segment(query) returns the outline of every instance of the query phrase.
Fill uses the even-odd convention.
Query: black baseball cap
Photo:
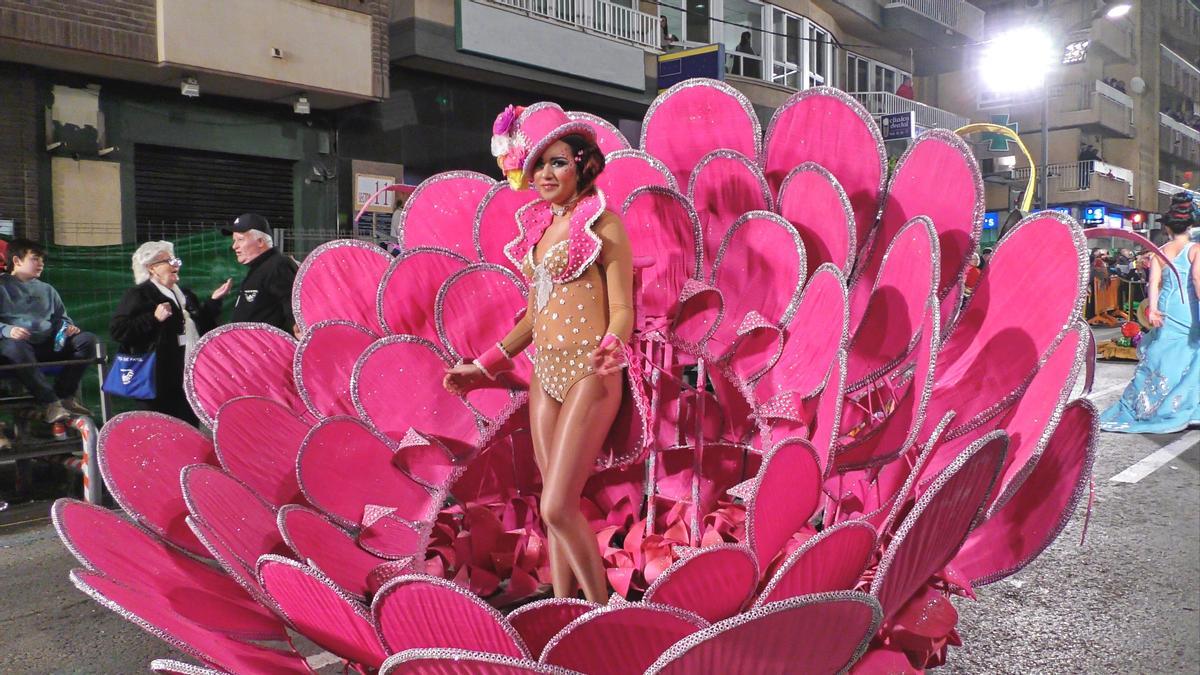
[[[245,213],[235,219],[231,226],[221,228],[221,234],[228,236],[234,233],[243,233],[253,230],[257,230],[273,237],[273,232],[267,219],[259,214],[251,213]]]

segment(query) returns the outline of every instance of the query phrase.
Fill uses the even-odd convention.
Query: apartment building
[[[1120,17],[1107,16],[1114,0],[974,0],[974,4],[986,10],[986,34],[995,36],[1017,27],[1035,25],[1047,30],[1060,57],[1050,70],[1044,87],[1020,94],[991,91],[973,67],[939,78],[944,104],[973,109],[972,118],[1014,125],[1047,179],[1046,204],[1085,220],[1133,229],[1146,229],[1185,182],[1194,188],[1200,175],[1200,91],[1200,6],[1193,0],[1167,0],[1133,3],[1130,13]],[[988,211],[1002,218],[1016,202],[1029,177],[1029,164],[1016,150],[978,146],[977,152],[991,171],[987,178]],[[1048,163],[1043,161],[1043,125],[1046,129]],[[1004,157],[1015,158],[1015,165],[1004,165]]]
[[[388,34],[391,0],[72,0],[0,0],[0,215],[0,232],[25,235],[65,244],[96,245],[131,241],[150,224],[211,225],[253,208],[264,213],[279,227],[336,218],[337,194],[321,177],[329,175],[336,150],[336,112],[361,103],[385,100],[388,94]]]

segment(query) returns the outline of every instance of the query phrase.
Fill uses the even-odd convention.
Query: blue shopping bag
[[[156,353],[151,352],[146,354],[136,355],[117,353],[102,387],[105,392],[114,395],[133,399],[150,400],[156,398],[155,372]]]

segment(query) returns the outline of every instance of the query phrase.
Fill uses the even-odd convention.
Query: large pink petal
[[[687,193],[693,204],[698,215],[705,247],[706,279],[711,273],[711,268],[728,230],[742,214],[753,211],[770,210],[772,203],[771,195],[758,165],[742,154],[720,148],[703,157],[693,171]]]
[[[816,452],[808,441],[797,438],[784,440],[768,452],[759,471],[754,480],[746,513],[746,539],[761,567],[765,568],[789,538],[804,526],[817,508],[821,471]]]
[[[190,516],[188,520],[193,530],[225,570],[261,603],[265,600],[258,582],[255,567],[258,557],[268,554],[286,554],[287,550],[277,527],[275,509],[241,482],[220,469],[206,465],[194,465],[183,469],[180,479],[184,498],[188,505]]]
[[[720,344],[732,344],[734,333],[748,312],[755,311],[777,326],[787,326],[799,302],[806,274],[805,250],[795,229],[779,215],[765,211],[754,211],[742,215],[733,222],[722,241],[712,267],[712,285],[719,289],[725,299],[726,319],[717,329],[715,337]]]
[[[380,323],[392,334],[412,334],[434,342],[438,339],[434,318],[435,299],[443,283],[454,273],[466,267],[471,262],[465,257],[441,248],[417,248],[406,251],[394,259],[381,281],[376,300]]]
[[[870,524],[859,521],[847,521],[826,529],[806,542],[787,557],[755,601],[755,607],[769,603],[803,595],[854,589],[867,565],[876,547],[876,531]]]
[[[754,611],[743,613],[702,630],[671,647],[647,670],[648,674],[734,673],[779,674],[796,673],[831,674],[843,672],[862,654],[881,623],[879,603],[864,593],[844,591],[798,597],[768,604]]]
[[[60,499],[52,506],[51,517],[57,532],[69,551],[90,570],[101,574],[115,582],[158,596],[182,619],[223,634],[261,640],[282,639],[286,634],[280,621],[247,595],[245,591],[228,576],[211,566],[178,551],[107,509],[68,499]]]
[[[941,300],[962,277],[970,255],[979,240],[984,206],[983,185],[977,161],[964,141],[950,130],[936,129],[922,134],[898,163],[888,188],[887,199],[880,222],[873,235],[874,239],[853,283],[851,301],[853,307],[867,294],[883,263],[883,257],[895,236],[915,217],[923,216],[931,220],[939,242],[939,278],[935,283]]]
[[[969,533],[980,520],[1002,463],[1007,446],[1007,438],[1000,432],[986,436],[966,450],[942,473],[919,499],[905,518],[884,554],[871,585],[871,593],[879,599],[886,620],[900,610],[929,579],[949,562]]]
[[[528,651],[516,632],[495,609],[467,590],[444,579],[423,575],[404,575],[388,582],[375,597],[372,603],[372,613],[381,640],[390,653],[417,648],[431,648],[475,650],[519,658],[529,658]]]
[[[1095,457],[1098,432],[1097,411],[1089,401],[1081,399],[1071,403],[1062,414],[1062,418],[1033,469],[1018,489],[969,536],[954,561],[955,565],[975,586],[995,582],[1019,571],[1049,546],[1060,533],[1087,489]]]
[[[411,649],[391,656],[384,664],[378,675],[582,675],[563,668],[542,664],[531,660],[469,650],[435,648],[431,649]]]
[[[353,369],[358,357],[378,338],[375,334],[355,323],[338,321],[325,321],[311,326],[300,342],[296,352],[294,367],[297,389],[308,410],[319,419],[339,415],[352,415],[356,413],[352,404],[350,392]]]
[[[479,205],[474,220],[474,246],[476,254],[480,260],[504,266],[514,272],[519,272],[504,252],[504,247],[518,237],[520,233],[516,220],[516,214],[519,209],[538,197],[534,190],[515,191],[505,182],[499,182],[491,187]],[[412,332],[399,330],[394,332]]]
[[[831,263],[844,274],[849,275],[853,266],[858,247],[854,214],[848,197],[833,175],[823,167],[812,162],[805,162],[788,174],[779,189],[776,211],[795,227],[804,245],[809,274],[822,264]]]
[[[798,92],[776,110],[767,130],[766,138],[765,173],[768,183],[777,195],[787,175],[806,162],[812,162],[828,170],[845,191],[853,210],[856,224],[855,240],[860,247],[866,243],[868,234],[875,221],[886,179],[886,156],[877,125],[871,115],[845,92],[829,87],[817,87]]]
[[[765,373],[755,386],[755,395],[758,402],[763,403],[782,393],[791,392],[803,397],[810,396],[821,387],[830,364],[835,361],[837,352],[845,347],[848,319],[844,278],[839,270],[830,263],[818,268],[802,292],[785,339],[783,351],[776,366]]]
[[[411,336],[397,335],[379,340],[363,354],[356,365],[354,378],[353,400],[360,417],[395,440],[402,440],[410,428],[453,444],[455,453],[474,447],[479,435],[475,416],[459,398],[446,391],[441,384],[449,364],[432,344]]]
[[[311,672],[302,657],[293,650],[281,650],[253,645],[199,625],[182,617],[160,594],[147,592],[144,588],[127,586],[101,575],[75,569],[71,573],[71,582],[91,598],[181,651],[227,672],[236,673],[264,672],[297,675],[307,675]]]
[[[435,509],[439,506],[430,490],[416,482],[393,465],[394,447],[389,441],[358,420],[346,418],[330,418],[315,426],[303,443],[297,462],[300,486],[309,502],[343,527],[355,528],[363,521],[366,506],[373,505],[396,508],[399,516],[411,520],[431,520]]]
[[[292,560],[275,556],[267,556],[258,562],[258,574],[263,585],[292,625],[308,639],[337,655],[370,668],[378,668],[387,655],[375,634],[367,607],[344,593],[334,582],[319,572]]]
[[[468,171],[449,171],[432,176],[421,183],[413,192],[398,215],[395,226],[396,236],[403,251],[425,246],[440,247],[469,258],[476,258],[472,225],[479,205],[496,182],[484,174]]]
[[[647,186],[657,186],[676,191],[681,190],[674,177],[662,162],[640,150],[631,149],[617,151],[606,157],[606,168],[596,180],[596,185],[605,195],[608,209],[623,214],[627,199],[636,189]]]
[[[367,597],[369,588],[367,582],[370,572],[386,560],[369,553],[358,546],[350,535],[317,512],[300,506],[288,505],[279,510],[277,524],[283,539],[299,560],[305,561],[317,570],[325,574],[342,589],[357,597]]]
[[[1043,212],[1027,217],[1005,236],[998,246],[958,322],[949,330],[938,358],[933,397],[926,418],[926,426],[952,409],[958,413],[951,434],[960,426],[972,427],[1006,408],[1032,376],[1040,359],[1075,323],[1086,297],[1084,289],[1088,278],[1085,241],[1077,223],[1055,212]],[[1038,312],[1022,311],[1033,297],[1038,299]]]
[[[179,476],[183,467],[198,463],[217,464],[217,457],[211,440],[183,421],[160,413],[138,411],[120,414],[105,424],[100,433],[98,443],[98,461],[105,485],[117,504],[139,523],[171,543],[192,553],[207,556],[207,551],[186,525],[187,508],[180,491]]]
[[[276,328],[263,324],[235,323],[222,326],[204,335],[190,355],[185,368],[185,390],[190,405],[205,426],[211,427],[222,404],[242,396],[260,396],[277,401],[296,413],[304,413],[306,409],[296,390],[292,369],[297,344],[293,337]]]
[[[707,626],[708,622],[689,612],[663,605],[635,603],[631,604],[612,604],[592,611],[571,622],[548,643],[540,660],[545,663],[564,667],[591,675],[611,675],[644,671],[666,648],[698,630]]]
[[[893,240],[878,276],[873,279],[874,286],[871,293],[859,296],[859,305],[854,304],[855,293],[851,288],[849,365],[847,389],[852,392],[898,366],[915,349],[923,318],[936,290],[937,264],[937,239],[931,223],[926,218],[915,218]]]
[[[676,192],[661,187],[644,187],[634,191],[627,201],[624,220],[635,256],[646,256],[654,259],[654,265],[641,273],[641,294],[638,298],[640,316],[667,317],[679,298],[687,279],[699,280],[703,263],[700,247],[701,236],[697,216],[690,203]]]
[[[761,126],[749,100],[730,85],[715,80],[691,79],[672,86],[652,103],[643,120],[640,148],[667,164],[680,187],[688,185],[691,172],[703,156],[716,149],[732,149],[758,162],[761,152]]]
[[[382,330],[378,324],[375,303],[376,290],[391,261],[391,256],[379,247],[366,242],[354,240],[337,240],[320,245],[306,256],[297,273],[293,288],[293,302],[297,324],[302,330],[321,321],[341,319],[351,321],[377,332]]]
[[[574,598],[550,598],[524,605],[512,611],[506,618],[522,638],[529,650],[531,655],[540,656],[548,642],[565,627],[576,619],[600,606],[585,600]]]
[[[262,497],[275,506],[291,503],[304,503],[296,478],[295,464],[301,443],[311,426],[277,402],[259,397],[243,397],[227,402],[218,412],[214,432],[217,455],[222,466],[231,474],[241,480]]]
[[[690,611],[711,623],[728,618],[739,612],[746,604],[758,583],[759,569],[753,554],[745,545],[720,544],[699,549],[694,549],[674,563],[655,579],[646,591],[644,598],[645,602],[661,603]]]

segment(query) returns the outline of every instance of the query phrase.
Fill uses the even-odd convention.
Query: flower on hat
[[[505,174],[514,190],[523,189],[527,184],[523,175],[522,168],[528,153],[523,140],[516,132],[516,122],[525,107],[509,105],[497,116],[493,124],[493,135],[491,141],[491,153],[497,160],[497,164]]]

